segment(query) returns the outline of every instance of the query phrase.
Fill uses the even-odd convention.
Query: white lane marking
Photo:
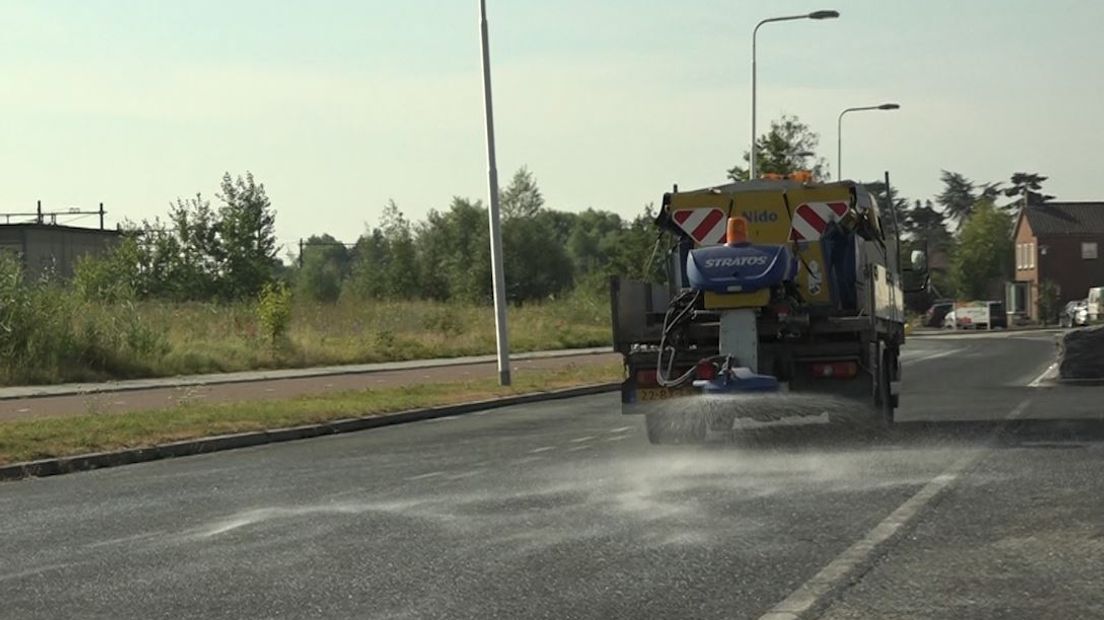
[[[609,437],[604,440],[604,441],[608,442],[612,442],[621,441],[626,439],[629,437],[626,435],[619,435],[617,436]]]
[[[531,450],[528,453],[535,454],[548,451],[555,449],[555,446],[542,446]]]
[[[913,364],[949,356],[960,352],[964,349],[958,348],[925,355],[914,358],[907,358],[901,361],[905,364]]]
[[[517,464],[526,464],[540,461],[548,458],[544,456],[529,456],[527,457],[520,458],[513,461]]]
[[[471,470],[473,471],[464,472],[447,476],[446,479],[451,481],[455,481],[480,475],[483,470]]]
[[[964,471],[979,461],[992,450],[983,448],[977,450],[954,462],[944,471],[931,480],[914,495],[902,504],[861,539],[848,548],[782,601],[760,616],[759,620],[797,620],[814,608],[822,607],[831,596],[862,576],[864,567],[870,567],[882,548],[913,521],[923,509],[955,482]],[[1026,411],[1031,399],[1022,402],[1009,412],[1005,419],[1014,419]]]
[[[1029,387],[1039,387],[1046,380],[1050,379],[1052,374],[1057,368],[1057,363],[1052,363],[1048,368],[1029,384]]]
[[[408,477],[407,476],[406,480],[411,481],[421,480],[439,476],[446,474],[444,471],[436,471],[414,476]]]
[[[624,426],[616,428],[609,430],[610,433],[620,433],[627,432],[633,430],[633,427],[629,426]]]
[[[567,451],[570,452],[574,452],[589,449],[593,446],[583,444],[585,445],[579,445],[568,449]]]
[[[586,436],[575,438],[570,440],[571,443],[579,443],[589,441],[595,439],[595,436]]]

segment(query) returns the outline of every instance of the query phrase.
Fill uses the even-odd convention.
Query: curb
[[[155,378],[125,380],[117,382],[111,382],[0,387],[0,401],[16,400],[149,390],[275,381],[334,376],[370,374],[432,368],[467,366],[494,363],[494,356],[471,356],[428,360],[416,360],[294,369],[277,369]],[[597,347],[586,349],[571,349],[517,353],[510,356],[511,362],[593,356],[615,353],[612,348]]]
[[[1073,386],[1104,386],[1104,378],[1057,378],[1055,382],[1062,385]]]
[[[38,460],[0,466],[0,481],[36,477],[44,477],[170,458],[203,454],[220,451],[364,430],[386,426],[453,416],[510,406],[600,394],[614,391],[620,387],[619,381],[463,403],[418,409],[380,415],[341,419],[318,424],[208,437],[143,447]]]

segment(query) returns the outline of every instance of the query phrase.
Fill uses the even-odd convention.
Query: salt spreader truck
[[[899,278],[898,239],[888,237],[874,197],[861,185],[850,181],[815,183],[807,172],[693,190],[665,193],[655,224],[661,233],[656,245],[667,242],[667,285],[611,278],[611,298],[615,349],[624,355],[626,376],[621,388],[623,414],[645,414],[651,443],[684,443],[704,440],[708,430],[731,431],[738,416],[770,421],[793,415],[820,415],[815,407],[787,408],[775,392],[824,394],[848,404],[843,418],[881,425],[892,425],[901,377],[900,351],[905,339],[902,287]],[[685,396],[718,397],[708,407],[694,406]],[[772,400],[784,406],[755,407],[755,402]]]

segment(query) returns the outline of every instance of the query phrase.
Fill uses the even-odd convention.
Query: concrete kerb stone
[[[36,460],[0,466],[0,480],[14,480],[32,477],[43,477],[184,456],[188,456],[294,440],[366,430],[379,427],[467,414],[478,411],[531,403],[599,394],[619,389],[620,383],[612,382],[463,403],[419,409],[380,415],[344,419],[310,425],[214,436],[130,449]]]

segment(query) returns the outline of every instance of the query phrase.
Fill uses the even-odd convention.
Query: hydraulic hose
[[[671,301],[665,314],[663,328],[659,348],[656,373],[658,384],[663,387],[678,387],[684,384],[693,377],[696,369],[692,368],[676,379],[670,379],[670,374],[673,370],[677,352],[675,347],[670,347],[671,354],[665,365],[664,360],[665,353],[668,349],[667,342],[669,335],[682,325],[693,314],[694,308],[700,296],[700,292],[689,290],[682,293]]]

